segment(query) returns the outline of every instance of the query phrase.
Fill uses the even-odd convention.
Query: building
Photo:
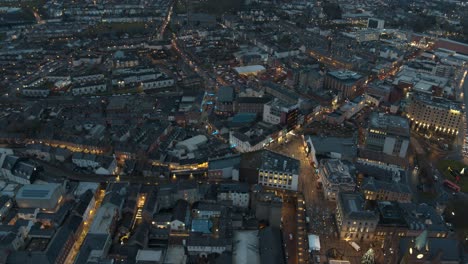
[[[94,81],[96,82],[92,82],[80,83],[74,84],[73,88],[71,88],[71,91],[74,96],[84,95],[88,95],[93,94],[106,92],[107,90],[107,85],[105,81]]]
[[[390,95],[393,89],[391,85],[383,82],[373,82],[368,85],[367,90],[367,95],[370,96],[378,98],[378,100],[384,102],[388,102],[390,98]]]
[[[54,210],[61,201],[63,193],[63,189],[62,185],[53,183],[47,184],[29,184],[25,185],[19,189],[16,195],[16,204],[21,208],[39,208],[49,210]]]
[[[2,195],[1,197],[0,195],[0,221],[3,221],[4,217],[6,217],[9,212],[13,206],[13,201],[10,197],[6,195]]]
[[[246,152],[250,152],[263,149],[267,145],[273,141],[277,136],[277,127],[266,123],[262,121],[255,124],[255,127],[248,127],[242,128],[237,131],[230,131],[229,138],[229,142],[232,147],[236,148],[236,150],[242,153]]]
[[[428,94],[420,93],[411,93],[408,98],[406,110],[407,116],[411,121],[412,128],[417,129],[425,129],[433,132],[437,132],[451,135],[455,135],[459,133],[459,128],[463,121],[463,112],[460,103],[444,98],[438,97],[434,97]]]
[[[194,203],[192,207],[192,213],[194,216],[194,218],[204,219],[208,219],[214,217],[220,217],[224,206],[220,204],[211,202],[200,201],[195,203]]]
[[[255,212],[255,216],[257,220],[264,221],[268,221],[270,226],[279,228],[281,225],[281,217],[282,207],[283,203],[281,197],[277,196],[272,192],[255,191],[254,189],[251,198],[251,207]]]
[[[261,162],[258,167],[258,184],[272,188],[296,191],[298,190],[299,174],[300,162],[296,159],[277,153],[267,150],[263,150],[259,158],[259,162]]]
[[[365,148],[368,150],[383,153],[387,155],[394,156],[401,158],[406,158],[407,152],[409,146],[410,140],[409,124],[407,118],[380,113],[373,112],[369,119],[369,123],[365,138]]]
[[[235,99],[236,95],[235,92],[234,87],[230,86],[223,86],[219,88],[217,95],[217,99],[216,108],[215,112],[220,115],[232,115],[235,111]]]
[[[348,100],[341,106],[339,110],[344,117],[345,120],[350,119],[364,108],[366,102],[366,98],[364,95],[360,95],[350,101]]]
[[[218,158],[208,160],[208,176],[210,180],[215,180],[230,179],[237,180],[239,179],[239,175],[240,155],[232,155],[234,156],[229,156]]]
[[[399,263],[404,264],[422,264],[429,263],[452,264],[462,263],[463,257],[460,248],[460,243],[458,239],[448,238],[421,238],[414,239],[410,238],[402,238],[398,244]]]
[[[276,227],[270,226],[259,230],[259,243],[260,263],[279,264],[285,263],[285,256],[282,244],[282,234],[280,229]]]
[[[172,219],[170,225],[172,231],[183,231],[187,230],[188,227],[190,222],[190,206],[188,202],[184,200],[178,200],[176,203],[175,207],[173,208]]]
[[[206,236],[200,235],[196,233],[191,233],[187,240],[186,244],[187,250],[189,255],[203,256],[206,257],[210,254],[214,253],[221,254],[225,251],[231,249],[232,245],[232,240],[225,238],[216,238],[212,236]]]
[[[73,264],[92,263],[99,263],[99,261],[104,259],[108,252],[111,246],[112,242],[111,236],[108,234],[98,234],[88,233],[82,245],[79,250],[78,254]]]
[[[288,89],[287,88],[272,82],[267,82],[263,84],[264,90],[265,88],[265,93],[271,95],[272,98],[276,98],[287,103],[288,104],[300,104],[301,100],[299,94],[298,94],[292,90]]]
[[[91,226],[89,230],[89,234],[106,234],[110,235],[114,232],[119,216],[119,210],[117,206],[111,203],[106,203],[101,206],[96,214]]]
[[[334,90],[339,92],[340,97],[343,99],[347,98],[351,98],[358,94],[360,90],[365,82],[365,78],[361,75],[355,72],[349,71],[333,71],[329,72],[325,75],[324,82],[324,89]]]
[[[407,203],[411,202],[412,197],[412,193],[409,187],[405,184],[397,182],[388,182],[374,179],[373,177],[367,177],[361,185],[361,190],[364,194],[366,200],[394,201],[396,202]]]
[[[234,70],[236,73],[242,76],[245,76],[256,75],[265,71],[266,70],[264,66],[260,65],[251,65],[247,66],[235,67]]]
[[[239,230],[234,232],[233,240],[239,242],[233,244],[232,263],[235,264],[242,264],[247,263],[256,264],[260,264],[259,243],[259,238],[257,230]]]
[[[377,226],[379,219],[379,215],[374,211],[368,208],[365,199],[361,194],[355,193],[339,193],[338,195],[336,211],[336,219],[339,232],[340,238],[347,240],[354,240],[358,241],[362,239],[365,240],[372,240],[374,236],[374,232]]]
[[[39,86],[41,87],[25,87],[21,89],[21,93],[23,96],[30,97],[40,97],[44,98],[49,96],[50,92],[50,90],[49,88],[44,86]]]
[[[233,206],[244,208],[248,208],[250,200],[250,192],[249,185],[245,183],[221,183],[218,188],[217,201],[232,201]]]
[[[24,184],[29,184],[34,182],[40,169],[38,166],[30,162],[26,159],[11,155],[4,154],[0,154],[0,176],[7,180],[17,183]]]
[[[385,21],[381,19],[372,18],[368,18],[368,20],[367,27],[370,28],[379,29],[383,29],[384,27]]]
[[[307,156],[309,161],[313,166],[318,167],[318,163],[317,156],[323,156],[325,157],[343,160],[352,161],[357,157],[357,134],[347,137],[322,136],[316,135],[304,135],[304,150]]]
[[[238,97],[236,101],[237,105],[236,110],[240,113],[255,113],[259,115],[263,114],[264,105],[270,101],[271,99],[268,97]]]
[[[321,90],[323,88],[324,78],[323,73],[319,69],[318,65],[314,65],[310,66],[307,66],[296,69],[293,70],[293,83],[300,91],[305,92],[313,92]]]
[[[298,104],[289,104],[283,101],[276,99],[264,104],[263,117],[263,121],[270,124],[286,126],[288,131],[293,129],[297,126],[298,122],[299,108]]]
[[[322,159],[319,164],[319,176],[324,190],[323,192],[326,199],[335,201],[337,198],[339,192],[352,192],[356,189],[355,178],[351,173],[349,167],[340,160],[336,159]]]
[[[147,80],[141,82],[142,89],[145,91],[150,91],[174,86],[175,83],[174,79],[167,76],[163,73],[159,73],[155,79]]]

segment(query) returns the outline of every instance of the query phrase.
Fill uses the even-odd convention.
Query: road
[[[70,264],[74,263],[76,257],[85,238],[88,233],[93,221],[97,211],[100,207],[103,199],[105,195],[105,190],[100,190],[98,194],[94,204],[91,210],[90,210],[88,218],[87,218],[81,231],[78,235],[77,233],[77,239],[65,261],[65,264]]]
[[[283,240],[286,246],[285,251],[286,257],[287,255],[287,260],[288,264],[298,264],[297,251],[297,237],[296,233],[297,225],[296,209],[293,200],[283,200],[282,215],[283,226],[282,230],[283,236]],[[288,236],[291,234],[292,235],[292,239]]]

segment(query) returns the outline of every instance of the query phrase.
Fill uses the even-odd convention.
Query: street
[[[314,234],[319,235],[321,244],[321,250],[318,255],[323,263],[327,258],[327,253],[332,249],[336,249],[344,259],[348,260],[352,263],[360,263],[362,254],[368,249],[369,244],[361,244],[362,250],[357,253],[346,241],[338,239],[338,234],[334,217],[334,213],[336,209],[336,203],[325,200],[322,191],[317,188],[317,176],[314,169],[309,162],[303,147],[303,141],[301,136],[289,133],[281,143],[275,142],[271,143],[268,147],[269,149],[300,160],[300,171],[299,188],[302,192],[304,196],[305,206],[305,216],[309,218],[309,222],[305,225],[307,228],[303,235],[307,238],[307,234]],[[294,229],[284,222],[283,227],[289,230]],[[307,239],[303,247],[308,248]],[[285,246],[291,246],[289,243]],[[288,263],[297,263],[289,261]]]

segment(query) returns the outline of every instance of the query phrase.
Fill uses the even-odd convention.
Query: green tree
[[[324,2],[323,10],[327,17],[332,20],[335,19],[341,19],[342,17],[342,11],[340,6],[338,5],[340,4],[327,2],[325,4]]]

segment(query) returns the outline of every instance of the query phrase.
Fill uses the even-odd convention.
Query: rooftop
[[[218,97],[217,101],[220,102],[233,102],[235,98],[235,92],[234,87],[230,86],[223,86],[219,88],[217,96]]]
[[[16,196],[16,199],[45,199],[43,200],[51,199],[53,195],[57,188],[58,188],[62,185],[59,184],[51,183],[47,184],[31,184],[25,185],[19,189],[19,190]]]
[[[330,182],[337,184],[344,183],[350,183],[350,184],[354,183],[354,177],[351,176],[350,171],[348,166],[344,164],[341,160],[337,159],[324,159],[320,160],[321,170]]]
[[[263,170],[280,171],[296,174],[300,173],[299,172],[300,163],[299,160],[268,150],[263,150],[261,156],[261,164],[259,168]]]
[[[460,111],[462,110],[461,105],[460,103],[459,103],[445,98],[432,96],[430,94],[420,93],[412,93],[412,100],[417,100],[422,102],[426,104],[431,107],[435,107],[449,110]]]
[[[408,119],[403,117],[397,116],[381,113],[373,112],[369,119],[369,128],[374,129],[383,130],[384,132],[393,134],[406,137],[410,137],[410,129]]]
[[[328,76],[329,75],[341,81],[349,82],[353,82],[358,80],[362,78],[363,76],[355,72],[346,70],[344,71],[334,71],[328,72]]]
[[[378,215],[373,211],[365,209],[366,202],[362,195],[357,193],[339,193],[339,199],[338,201],[342,208],[344,216],[349,219],[364,220],[378,220]]]

